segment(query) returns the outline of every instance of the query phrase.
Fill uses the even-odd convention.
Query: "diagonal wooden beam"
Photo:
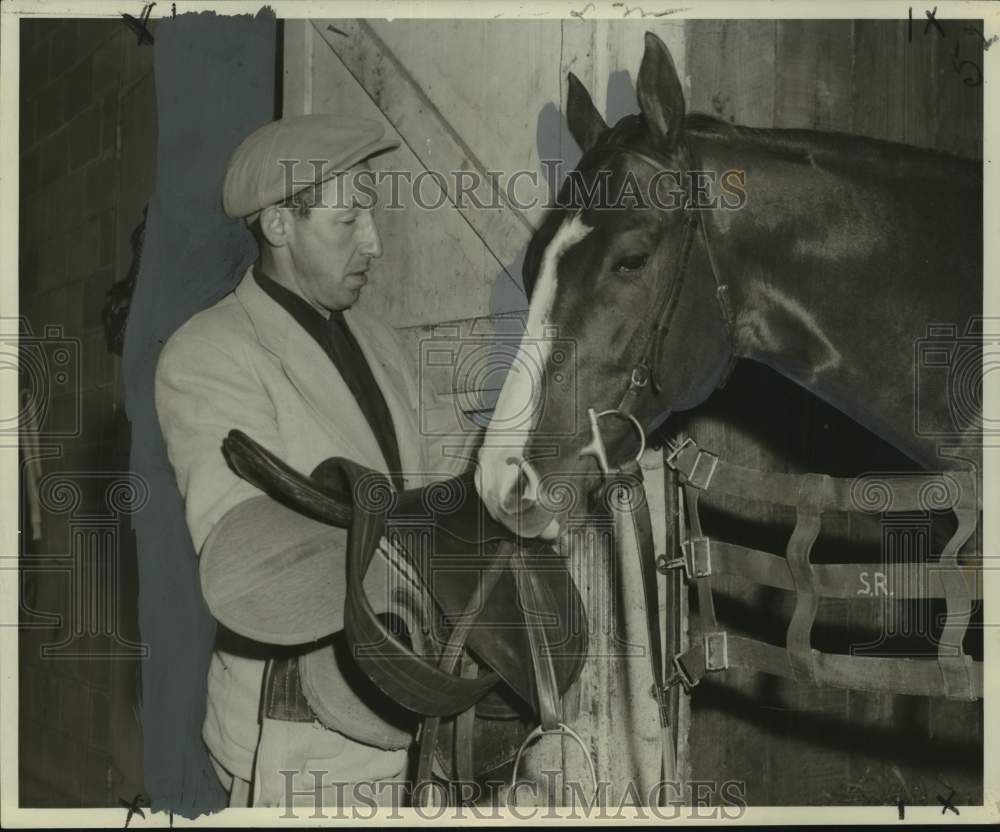
[[[362,20],[311,20],[317,34],[330,48],[398,133],[402,141],[427,171],[439,171],[452,184],[451,171],[472,171],[478,175],[479,183],[471,192],[482,204],[501,207],[478,209],[468,198],[455,206],[465,221],[505,271],[527,244],[534,229],[522,212],[508,202],[503,191],[487,174],[487,167],[444,116],[393,52],[368,23]]]

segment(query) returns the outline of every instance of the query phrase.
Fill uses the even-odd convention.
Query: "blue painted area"
[[[221,205],[221,185],[230,152],[251,130],[273,118],[276,35],[274,12],[263,10],[255,17],[219,17],[212,13],[182,14],[157,21],[154,62],[158,131],[155,191],[149,207],[143,256],[125,338],[123,365],[126,409],[132,424],[131,469],[146,479],[152,495],[148,506],[133,518],[138,550],[140,634],[151,653],[141,668],[145,790],[154,811],[167,810],[189,819],[224,807],[225,798],[200,736],[206,708],[206,678],[216,626],[201,596],[196,557],[155,411],[154,378],[156,362],[164,341],[191,315],[215,302],[233,288],[245,266],[255,257],[255,245],[243,222],[225,217]]]

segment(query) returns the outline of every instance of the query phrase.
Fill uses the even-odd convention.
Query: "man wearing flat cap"
[[[229,468],[221,452],[222,440],[231,429],[240,429],[297,470],[309,472],[330,456],[346,457],[389,475],[396,489],[414,487],[430,461],[418,430],[419,401],[410,363],[389,327],[353,308],[383,247],[372,214],[372,193],[359,174],[369,170],[367,159],[397,147],[377,122],[332,114],[281,119],[256,130],[232,154],[223,184],[223,205],[228,216],[247,218],[261,253],[232,293],[186,322],[163,347],[156,374],[157,410],[197,551],[206,601],[220,625],[208,679],[208,706],[203,736],[232,805],[284,805],[290,790],[308,793],[317,786],[311,771],[323,771],[322,784],[403,780],[413,726],[353,667],[342,642],[346,533],[293,512],[241,479]],[[389,610],[387,567],[377,558],[365,581],[369,595],[379,612]],[[325,805],[351,802],[350,790],[322,794]]]

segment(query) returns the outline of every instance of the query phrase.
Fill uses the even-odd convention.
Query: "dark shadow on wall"
[[[156,30],[155,83],[159,127],[155,190],[149,208],[143,257],[126,333],[123,366],[127,411],[132,423],[131,469],[147,481],[155,511],[141,512],[135,519],[139,573],[139,627],[151,655],[142,668],[142,715],[146,793],[154,810],[167,810],[188,818],[224,807],[225,798],[200,736],[205,713],[206,676],[216,627],[201,596],[197,562],[155,411],[153,385],[156,362],[163,344],[182,323],[229,292],[255,254],[252,239],[242,221],[227,218],[221,208],[221,186],[229,154],[249,132],[272,119],[274,109],[276,22],[272,11],[263,9],[256,17],[221,17],[211,13],[183,14],[161,20]]]

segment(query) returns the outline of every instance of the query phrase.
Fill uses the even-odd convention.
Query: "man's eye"
[[[339,220],[343,224],[354,224],[356,220],[356,217],[350,217]]]
[[[631,273],[641,270],[646,264],[648,259],[648,255],[635,255],[622,258],[617,262],[614,268],[617,273]]]

